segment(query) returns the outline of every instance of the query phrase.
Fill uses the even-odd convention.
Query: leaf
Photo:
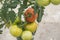
[[[0,19],[0,29],[4,26],[5,22],[4,24],[1,18]]]
[[[23,2],[24,6],[26,6],[28,1],[29,0],[24,0]]]
[[[10,3],[9,5],[8,3],[8,7],[11,8],[16,8],[18,3],[20,2],[17,0],[11,0]]]
[[[0,29],[3,27],[4,23],[2,23],[2,19],[0,17]]]
[[[44,7],[40,7],[38,11],[38,16],[37,21],[40,22],[44,13]]]
[[[0,24],[0,30],[2,28],[4,24]]]
[[[1,18],[4,19],[2,20],[8,22],[7,14],[8,8],[6,4],[4,4],[2,8],[0,14],[1,12],[0,16],[1,14]]]
[[[2,30],[0,30],[0,34],[2,34]]]
[[[4,24],[1,18],[0,19],[0,30],[4,25]]]
[[[35,14],[38,13],[39,8],[37,4],[35,3],[33,7],[34,9]]]
[[[20,18],[21,20],[21,16],[23,13],[24,8],[22,7],[21,6],[18,10],[18,15]]]
[[[0,0],[1,3],[3,1],[1,0]]]
[[[6,0],[6,2],[5,2],[9,8],[16,8],[18,3],[20,2],[17,0]]]
[[[11,20],[13,24],[13,22],[14,22],[16,18],[15,19],[16,15],[14,11],[9,11],[7,14],[8,20]]]
[[[8,4],[8,7],[11,8],[16,8],[17,7],[17,3],[15,2]]]

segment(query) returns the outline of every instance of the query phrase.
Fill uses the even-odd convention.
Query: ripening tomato
[[[25,13],[24,16],[25,14],[25,20],[28,22],[34,22],[38,16],[37,12],[35,15],[34,10],[33,8],[28,8]]]

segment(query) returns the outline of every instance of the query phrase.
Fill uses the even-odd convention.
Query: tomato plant
[[[10,33],[13,36],[17,37],[17,40],[24,40],[27,39],[25,36],[27,36],[29,38],[28,40],[30,40],[30,39],[33,40],[32,36],[35,36],[33,35],[33,32],[35,32],[37,30],[37,27],[38,26],[36,22],[38,22],[39,23],[41,20],[43,16],[44,13],[45,6],[48,6],[48,4],[53,3],[53,4],[57,4],[57,5],[60,4],[60,0],[0,0],[0,3],[3,6],[0,8],[0,29],[3,28],[5,26],[5,29],[7,27],[8,29],[10,29]],[[2,30],[0,30],[0,34],[2,34],[3,32]],[[24,31],[28,31],[28,32],[24,32]],[[22,19],[24,19],[23,21]],[[23,33],[23,35],[21,35]],[[29,34],[29,36],[27,34]],[[24,16],[22,17],[22,16]],[[11,26],[11,25],[13,25]],[[16,9],[17,9],[17,10]],[[17,11],[18,11],[18,12]],[[14,25],[14,26],[13,26]],[[23,32],[22,32],[23,31]],[[21,36],[22,36],[22,37]],[[32,39],[31,38],[32,38]]]

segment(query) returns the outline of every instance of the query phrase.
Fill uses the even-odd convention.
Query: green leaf
[[[17,3],[15,2],[8,4],[8,7],[11,8],[16,8],[17,7]]]
[[[24,6],[26,6],[28,1],[29,0],[24,0],[23,2]]]
[[[2,30],[0,30],[0,34],[2,34]]]
[[[37,20],[39,23],[42,19],[42,17],[44,13],[44,7],[40,7],[38,11],[38,16]]]
[[[0,30],[2,28],[4,24],[0,24]]]
[[[9,11],[7,14],[8,20],[11,20],[12,24],[14,22],[16,18],[15,19],[16,15],[14,11]]]
[[[7,22],[8,22],[7,14],[8,10],[7,4],[4,4],[1,10],[0,15],[3,20]]]
[[[20,18],[21,20],[21,16],[23,13],[24,8],[20,7],[18,10],[18,15]]]
[[[5,22],[4,24],[1,17],[0,19],[0,29],[4,26]]]
[[[0,16],[0,30],[4,25],[4,23],[2,23],[2,18]]]
[[[0,0],[1,3],[3,1],[1,0]]]
[[[39,8],[37,4],[35,3],[33,7],[31,7],[35,9],[34,10],[35,14],[38,13]]]
[[[20,2],[17,0],[5,0],[5,2],[9,8],[16,8],[18,3]]]
[[[18,3],[20,2],[17,0],[11,0],[10,3],[9,5],[8,3],[8,7],[12,8],[16,8]]]

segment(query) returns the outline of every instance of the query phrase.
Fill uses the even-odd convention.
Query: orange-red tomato
[[[34,22],[35,20],[38,16],[37,12],[35,15],[34,10],[33,8],[28,8],[25,13],[24,16],[25,14],[25,20],[28,22]]]

